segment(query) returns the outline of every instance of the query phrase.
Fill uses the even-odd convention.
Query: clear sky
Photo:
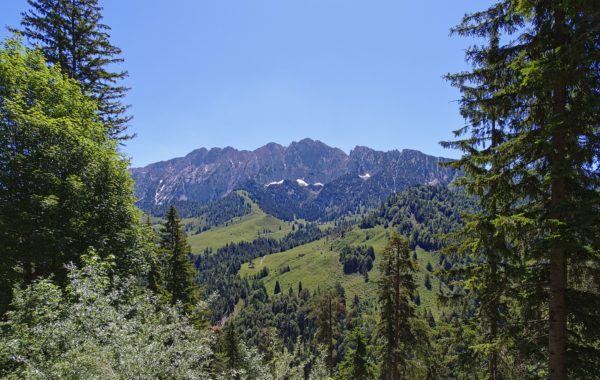
[[[127,98],[134,116],[130,130],[138,136],[122,148],[136,166],[184,155],[195,148],[232,146],[243,149],[254,149],[271,141],[283,144],[309,137],[348,151],[358,144],[382,150],[410,148],[436,155],[456,157],[458,153],[442,149],[437,142],[453,137],[450,132],[463,124],[457,108],[458,91],[442,79],[444,74],[465,69],[464,50],[472,41],[449,36],[449,28],[459,22],[464,13],[483,9],[491,0],[208,0],[99,0],[104,9],[105,23],[112,27],[112,42],[123,50],[124,66],[130,73],[126,84],[132,88]],[[27,8],[26,0],[0,0],[0,25],[18,25],[21,11]],[[8,34],[2,27],[0,38]]]

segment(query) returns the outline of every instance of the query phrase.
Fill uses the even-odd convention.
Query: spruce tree
[[[426,273],[424,277],[424,285],[427,290],[431,290],[432,289],[432,285],[429,273]]]
[[[335,353],[336,343],[340,338],[342,330],[340,322],[345,316],[345,304],[335,290],[328,290],[319,296],[315,301],[314,310],[314,314],[316,318],[315,322],[317,327],[317,332],[316,337],[319,343],[324,344],[327,349],[327,365],[332,377],[336,364]]]
[[[410,255],[408,241],[394,232],[385,248],[379,265],[381,276],[377,283],[380,317],[379,333],[383,341],[382,350],[381,380],[398,380],[406,374],[409,359],[412,355],[417,341],[414,333],[411,328],[411,321],[415,316],[415,306],[413,300],[416,288],[415,277],[416,266]]]
[[[235,372],[236,370],[240,369],[243,363],[242,359],[242,355],[240,349],[240,345],[239,338],[234,321],[229,321],[225,326],[223,330],[223,352],[225,355],[227,363],[227,367],[231,372]],[[239,374],[235,377],[238,378]]]
[[[277,280],[274,286],[274,294],[278,294],[281,293],[281,287],[278,281]]]
[[[359,328],[355,328],[351,333],[349,339],[350,348],[348,350],[340,366],[340,372],[338,377],[343,380],[368,380],[373,378],[373,371],[369,362],[368,355],[366,338]]]
[[[512,264],[507,258],[508,253],[506,239],[502,231],[495,227],[494,220],[502,214],[507,214],[510,204],[505,196],[510,182],[510,175],[500,163],[496,150],[504,139],[504,126],[510,114],[510,103],[499,95],[504,87],[510,85],[509,68],[502,66],[507,52],[499,49],[499,28],[503,13],[499,9],[489,24],[488,45],[473,48],[487,67],[472,72],[449,75],[448,79],[461,88],[465,94],[461,107],[462,115],[470,120],[472,129],[478,137],[476,142],[471,139],[450,143],[461,148],[471,145],[472,147],[462,159],[452,165],[463,168],[468,175],[456,181],[479,199],[479,212],[465,217],[467,221],[465,227],[450,235],[452,242],[444,251],[450,254],[458,253],[463,262],[469,263],[457,269],[452,268],[444,269],[447,274],[458,274],[456,284],[464,287],[469,293],[460,293],[468,301],[475,299],[479,310],[474,313],[468,305],[461,306],[466,318],[479,318],[478,333],[482,336],[481,345],[473,344],[472,347],[484,347],[483,351],[487,354],[487,372],[490,379],[498,379],[503,377],[499,368],[499,357],[500,343],[508,332],[502,329],[506,324],[502,310],[506,310],[503,297],[507,290],[507,274]],[[477,165],[486,160],[485,166]],[[461,31],[460,26],[454,31]],[[466,328],[470,325],[465,323]]]
[[[490,265],[488,277],[475,287],[484,288],[482,303],[494,305],[486,311],[486,320],[499,322],[498,305],[509,301],[516,320],[510,333],[526,369],[538,368],[546,361],[544,376],[554,379],[593,377],[598,364],[600,329],[595,327],[600,313],[599,302],[599,280],[600,244],[599,240],[600,204],[598,165],[600,153],[600,72],[597,65],[600,60],[600,18],[596,2],[567,1],[500,1],[486,10],[467,16],[455,30],[460,35],[486,38],[490,43],[484,47],[476,46],[467,51],[467,58],[473,65],[472,71],[449,76],[462,93],[461,111],[468,124],[455,133],[462,139],[449,144],[466,152],[456,165],[465,171],[468,190],[482,198],[483,211],[471,221],[472,252],[479,252]],[[488,331],[492,336],[501,332],[490,323]]]
[[[98,101],[98,113],[108,130],[109,135],[114,138],[125,139],[131,137],[124,134],[131,117],[127,115],[128,106],[121,103],[128,89],[121,84],[127,75],[127,71],[112,71],[110,67],[123,61],[120,49],[110,43],[110,27],[102,23],[102,9],[97,0],[28,0],[30,9],[22,13],[21,29],[16,28],[12,29],[21,33],[36,47],[40,48],[46,57],[47,62],[58,66],[65,74],[79,82],[84,93]]]
[[[166,216],[166,220],[160,232],[160,239],[159,244],[164,253],[164,261],[166,265],[166,273],[164,276],[165,288],[169,295],[171,304],[181,301],[189,311],[193,309],[197,300],[197,286],[195,281],[196,271],[189,257],[190,249],[182,229],[181,222],[179,218],[175,207],[171,206],[168,211]]]

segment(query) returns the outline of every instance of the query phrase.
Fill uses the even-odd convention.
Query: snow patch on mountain
[[[325,185],[323,184],[324,183],[319,182],[312,184],[315,186],[322,187]]]
[[[368,173],[363,174],[359,175],[359,176],[362,180],[366,180],[370,178],[372,176]]]
[[[302,179],[298,179],[295,181],[299,184],[298,185],[305,187],[309,184]]]
[[[161,185],[162,184],[160,187],[155,193],[154,201],[156,205],[161,205],[166,197],[163,193],[165,189],[166,185],[162,183],[162,179],[161,181]]]
[[[282,180],[278,181],[271,182],[264,186],[267,187],[274,185],[282,185],[284,182],[283,178]]]

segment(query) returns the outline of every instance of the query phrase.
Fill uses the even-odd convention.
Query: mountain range
[[[348,155],[340,149],[329,146],[317,140],[304,139],[286,146],[270,143],[253,151],[238,150],[231,147],[194,150],[185,156],[130,170],[135,183],[135,193],[139,200],[137,205],[146,211],[173,203],[189,202],[206,203],[223,198],[236,190],[245,190],[268,212],[287,220],[297,217],[313,220],[336,217],[364,206],[375,206],[390,194],[411,185],[430,184],[448,184],[456,175],[455,170],[439,165],[449,159],[427,155],[418,151],[406,149],[383,152],[357,145]]]

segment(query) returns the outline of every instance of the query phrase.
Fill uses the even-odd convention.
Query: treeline
[[[263,211],[280,219],[286,221],[293,221],[297,219],[302,219],[314,221],[319,220],[324,214],[324,210],[315,202],[316,194],[311,189],[299,186],[294,181],[284,181],[281,185],[271,186],[267,188],[253,181],[248,181],[243,187],[248,193],[252,200],[258,204]]]
[[[373,268],[373,263],[375,259],[375,253],[372,246],[359,246],[353,247],[349,246],[345,246],[341,249],[339,261],[342,263],[344,273],[346,274],[359,273],[365,276],[365,278],[368,282],[368,277],[367,273]]]
[[[240,299],[246,299],[251,289],[262,286],[252,281],[240,278],[238,273],[243,263],[251,262],[255,259],[266,255],[285,251],[319,239],[325,235],[316,224],[310,223],[305,224],[299,223],[297,229],[279,240],[261,237],[249,242],[230,243],[216,250],[209,248],[195,258],[195,264],[199,273],[198,280],[208,294],[215,292],[220,296],[213,303],[211,319],[214,324],[234,311],[235,306]]]
[[[442,246],[443,236],[464,225],[461,214],[473,211],[477,207],[475,198],[467,196],[462,190],[449,188],[445,186],[437,186],[423,185],[410,187],[398,193],[393,194],[375,211],[364,217],[360,224],[360,228],[371,228],[377,225],[381,225],[393,227],[398,230],[401,234],[409,237],[410,246],[412,250],[417,246],[430,251],[437,250]]]
[[[265,287],[257,286],[252,289],[245,300],[245,305],[235,316],[235,324],[239,335],[267,357],[281,351],[295,353],[296,360],[302,360],[320,347],[325,356],[325,365],[331,379],[362,379],[383,378],[394,372],[398,378],[447,378],[453,371],[442,364],[456,351],[454,347],[447,347],[448,354],[442,348],[448,342],[442,336],[451,317],[443,316],[438,329],[431,311],[424,309],[418,313],[415,301],[418,297],[416,290],[416,265],[409,250],[407,241],[394,234],[382,253],[379,269],[383,276],[376,286],[377,297],[362,301],[357,295],[348,300],[345,289],[338,283],[332,289],[308,289],[300,282],[286,289],[276,283],[275,294],[270,297]],[[369,257],[369,248],[357,250]],[[439,344],[430,340],[430,336],[444,342]]]
[[[242,195],[233,192],[225,197],[216,201],[208,203],[189,201],[176,201],[166,205],[154,206],[149,212],[152,216],[164,217],[171,206],[176,207],[181,218],[196,218],[194,225],[195,229],[195,233],[199,233],[224,223],[234,218],[246,215],[251,212],[251,206]]]
[[[310,221],[332,221],[336,219],[359,214],[376,207],[391,192],[389,183],[378,177],[372,178],[367,182],[354,175],[346,175],[328,184],[324,187],[311,185],[307,186],[300,186],[294,181],[286,180],[280,185],[265,187],[253,181],[244,184],[243,189],[247,190],[250,197],[266,212],[282,220],[291,221],[298,219],[302,219]]]
[[[26,48],[18,36],[5,40],[0,48],[0,261],[0,378],[209,378],[220,379],[243,378],[261,379],[281,378],[301,369],[303,377],[322,378],[323,361],[318,353],[307,358],[311,365],[296,362],[276,367],[242,342],[231,343],[230,335],[206,329],[206,310],[197,297],[196,275],[179,218],[174,209],[170,209],[158,234],[145,224],[134,204],[132,181],[127,171],[128,162],[118,150],[118,140],[123,139],[128,116],[120,99],[125,90],[118,82],[125,74],[107,70],[111,64],[120,61],[118,49],[109,43],[109,28],[101,23],[101,8],[96,0],[74,2],[64,0],[32,1],[23,16],[22,33],[36,49]],[[279,354],[271,360],[282,364],[287,358]]]
[[[373,222],[397,226],[411,237],[410,242],[393,233],[378,261],[377,300],[347,302],[344,289],[301,289],[301,284],[269,298],[260,279],[241,279],[237,274],[241,263],[323,237],[319,228],[309,223],[280,241],[265,239],[231,245],[195,258],[199,271],[195,273],[179,217],[170,209],[159,235],[143,224],[135,206],[127,163],[117,149],[129,116],[120,100],[126,90],[117,83],[125,74],[107,70],[119,60],[119,49],[111,45],[97,1],[32,0],[22,22],[23,35],[38,49],[26,48],[17,37],[4,42],[0,51],[0,292],[0,378],[87,378],[344,379],[461,378],[597,379],[600,353],[600,176],[600,108],[600,16],[595,1],[560,1],[498,2],[487,9],[465,17],[454,33],[488,40],[466,51],[473,70],[447,77],[463,93],[459,106],[467,122],[446,145],[463,151],[463,157],[450,164],[466,173],[457,183],[478,202],[465,219],[456,219],[449,194],[432,188],[410,189],[427,202],[399,199],[396,212],[375,214]],[[448,288],[439,287],[442,310],[417,309],[416,263],[409,246],[440,247],[436,233],[448,232],[441,265]],[[208,310],[199,301],[199,283],[212,309]],[[220,323],[207,330],[207,319]]]

